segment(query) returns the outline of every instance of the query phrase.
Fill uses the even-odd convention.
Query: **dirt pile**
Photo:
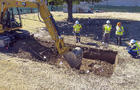
[[[16,42],[12,48],[11,52],[16,54],[13,55],[23,58],[27,58],[33,60],[47,61],[53,59],[51,58],[55,58],[59,56],[53,42],[46,42],[48,43],[44,42],[40,42],[37,40],[33,38],[30,38],[22,40]]]
[[[60,56],[57,51],[57,50],[54,45],[54,42],[44,41],[31,37],[31,38],[26,39],[17,41],[14,45],[15,46],[11,49],[11,53],[14,53],[13,56],[20,57],[20,58],[24,58],[41,62],[46,62],[52,65],[56,65],[54,66],[58,67],[71,69],[68,63],[64,60],[63,56]],[[113,64],[109,63],[108,62],[95,59],[89,59],[83,58],[81,67],[80,68],[78,71],[80,74],[92,73],[97,75],[106,76],[111,76],[113,72]],[[83,54],[86,54],[86,58],[87,56],[88,58],[87,53],[89,54],[89,56],[90,57],[95,55],[93,54],[92,56],[90,53],[93,51],[89,51],[89,53],[88,53],[87,49],[86,52],[86,53]],[[73,47],[75,47],[74,45]],[[72,45],[71,46],[72,48]]]

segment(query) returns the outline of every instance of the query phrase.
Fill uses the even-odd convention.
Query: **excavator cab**
[[[21,18],[19,9],[17,8],[9,8],[4,12],[2,12],[1,23],[3,26],[3,30],[8,31],[6,30],[10,31],[11,30],[15,30],[21,28],[22,26]],[[6,14],[3,14],[4,13]]]

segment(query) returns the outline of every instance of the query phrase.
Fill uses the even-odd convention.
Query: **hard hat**
[[[76,19],[75,24],[79,24],[79,21],[77,20]]]
[[[109,24],[110,24],[110,20],[107,20],[106,23]]]
[[[130,40],[130,44],[132,44],[136,43],[136,40],[132,39]]]
[[[119,22],[118,21],[117,26],[121,26],[121,22]]]

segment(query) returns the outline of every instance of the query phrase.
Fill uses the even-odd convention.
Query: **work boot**
[[[108,48],[109,44],[108,46],[108,43],[105,43],[105,47]]]
[[[105,44],[103,41],[102,43],[103,47]]]
[[[132,58],[137,59],[137,56],[132,56]]]
[[[78,43],[78,40],[76,38],[76,43]]]

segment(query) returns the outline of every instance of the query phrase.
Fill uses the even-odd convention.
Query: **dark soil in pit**
[[[61,67],[70,69],[70,67],[66,61],[65,61],[63,57],[58,54],[56,49],[54,45],[54,42],[47,42],[46,40],[46,42],[38,40],[33,38],[29,38],[29,39],[20,40],[15,43],[14,46],[15,47],[12,47],[10,51],[12,54],[14,56],[27,59],[33,60],[41,62],[46,62],[52,65],[55,65],[57,67]],[[77,71],[81,74],[92,73],[96,75],[107,76],[107,77],[112,75],[113,71],[113,64],[108,63],[108,62],[97,60],[83,58],[81,67],[79,68],[81,69]]]
[[[48,62],[50,61],[54,63],[57,58],[60,57],[59,54],[58,54],[56,49],[54,45],[54,42],[42,42],[38,40],[31,37],[31,38],[26,39],[17,41],[13,46],[10,51],[13,55],[14,56],[16,56],[22,58],[29,59],[37,61],[45,62],[48,61]]]
[[[113,73],[113,65],[109,63],[104,61],[96,60],[87,59],[83,58],[81,67],[80,68],[80,73],[90,73],[90,72],[96,75],[104,76],[108,77],[112,75]]]

